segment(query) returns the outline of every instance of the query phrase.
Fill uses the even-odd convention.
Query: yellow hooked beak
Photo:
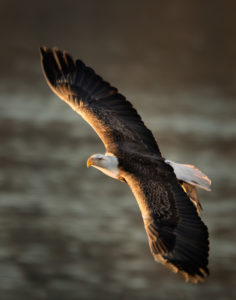
[[[87,161],[87,168],[89,168],[92,164],[93,166],[93,158],[89,158]]]

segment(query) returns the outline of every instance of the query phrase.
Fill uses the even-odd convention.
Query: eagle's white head
[[[118,166],[118,160],[116,156],[109,154],[104,154],[106,155],[100,154],[93,154],[87,161],[87,167],[89,167],[91,166],[98,169],[107,175],[114,178],[119,179],[120,172]]]

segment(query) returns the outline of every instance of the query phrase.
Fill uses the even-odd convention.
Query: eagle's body
[[[209,245],[207,228],[199,217],[199,204],[195,186],[209,190],[210,180],[201,172],[193,166],[174,163],[164,159],[151,132],[144,124],[137,112],[130,103],[120,94],[116,88],[112,87],[99,76],[90,68],[86,67],[80,60],[74,62],[70,55],[57,49],[41,48],[42,64],[45,76],[50,87],[61,99],[67,103],[92,126],[105,145],[106,151],[105,155],[101,154],[94,154],[88,160],[87,165],[95,167],[107,175],[127,183],[130,187],[139,205],[148,237],[150,248],[155,260],[164,264],[175,272],[179,273],[187,280],[195,282],[202,281],[209,273],[207,266]]]

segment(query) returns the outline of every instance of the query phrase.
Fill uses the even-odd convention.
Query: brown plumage
[[[52,50],[42,46],[41,51],[42,65],[45,77],[52,90],[86,120],[94,129],[103,142],[108,153],[112,153],[118,159],[120,175],[130,187],[138,202],[143,217],[144,225],[147,233],[151,251],[155,259],[180,274],[188,281],[196,282],[203,281],[209,273],[207,266],[209,245],[207,228],[201,220],[193,203],[189,198],[187,194],[191,196],[191,192],[187,190],[188,186],[181,187],[171,166],[166,163],[150,130],[146,127],[132,104],[113,87],[94,72],[91,68],[87,67],[79,60],[74,61],[68,53],[62,52],[55,48]]]

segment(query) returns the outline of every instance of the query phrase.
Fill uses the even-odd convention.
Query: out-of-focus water
[[[236,266],[235,215],[235,178],[236,161],[235,156],[236,136],[235,73],[232,49],[236,49],[230,13],[231,9],[216,2],[216,11],[211,15],[209,6],[192,1],[181,1],[181,5],[167,6],[166,2],[150,1],[150,6],[131,1],[111,4],[107,1],[70,2],[59,7],[55,1],[49,3],[39,2],[32,5],[27,0],[28,10],[14,0],[14,13],[9,2],[4,1],[1,13],[2,30],[6,31],[3,36],[2,61],[0,92],[0,289],[1,299],[160,299],[234,299]],[[52,94],[45,82],[40,69],[38,50],[39,44],[58,45],[81,57],[89,65],[119,88],[136,107],[147,125],[153,132],[165,157],[175,161],[195,164],[213,180],[212,193],[199,192],[204,210],[202,216],[210,231],[210,267],[211,275],[205,284],[196,285],[188,284],[159,264],[155,263],[150,253],[140,214],[136,201],[126,185],[111,179],[94,169],[86,170],[86,160],[93,153],[103,153],[104,147],[91,128],[65,104]],[[221,27],[217,21],[221,15]]]

